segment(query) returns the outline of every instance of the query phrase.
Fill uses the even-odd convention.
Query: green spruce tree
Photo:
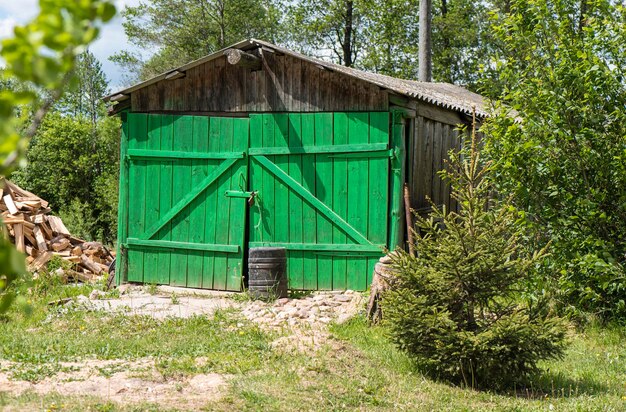
[[[400,251],[395,262],[398,276],[395,286],[383,298],[383,311],[393,339],[398,346],[409,353],[433,376],[474,387],[502,387],[523,381],[537,370],[537,361],[561,357],[564,349],[564,329],[560,320],[552,316],[546,305],[525,303],[521,293],[532,275],[534,267],[544,254],[543,250],[528,254],[523,245],[523,231],[516,222],[516,210],[493,199],[489,178],[491,165],[482,163],[476,140],[476,133],[472,131],[470,144],[460,153],[450,153],[450,170],[439,172],[451,184],[453,196],[459,203],[458,211],[450,211],[435,206],[427,219],[417,216],[416,257]]]

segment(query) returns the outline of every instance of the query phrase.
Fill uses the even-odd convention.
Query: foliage
[[[493,39],[488,29],[488,12],[495,9],[497,1],[480,2],[468,0],[433,0],[432,18],[433,78],[437,81],[465,85],[474,91],[477,87],[480,76],[480,67],[484,60],[485,56],[493,46]]]
[[[32,103],[37,99],[34,91],[16,91],[9,88],[0,90],[0,175],[7,175],[19,160],[29,138],[34,135],[41,121],[55,100],[60,96],[67,81],[68,73],[72,70],[75,57],[83,51],[84,46],[94,40],[98,35],[100,23],[110,20],[115,15],[115,8],[111,2],[106,0],[85,1],[63,0],[39,0],[40,12],[33,20],[23,26],[16,26],[12,37],[2,40],[0,55],[6,63],[6,67],[2,74],[5,79],[10,78],[20,83],[26,83],[49,92],[49,97],[45,103],[40,106],[30,120],[30,125],[24,130],[18,114],[17,106]],[[11,294],[3,293],[13,280],[26,272],[23,256],[19,255],[5,239],[0,244],[0,290],[3,294],[0,310],[4,310],[12,298]]]
[[[50,202],[53,210],[57,210],[69,229],[74,235],[88,239],[97,239],[110,243],[115,239],[117,215],[117,189],[119,146],[119,119],[106,117],[99,120],[94,131],[90,120],[83,116],[71,117],[55,112],[45,119],[39,131],[32,141],[26,156],[28,162],[26,167],[14,174],[14,181]]]
[[[626,170],[625,138],[626,134],[626,70],[626,58],[623,47],[626,42],[626,9],[607,0],[588,1],[555,0],[551,1],[512,1],[510,14],[497,22],[494,31],[504,48],[492,64],[504,90],[502,98],[506,106],[501,106],[487,125],[487,149],[493,160],[497,187],[500,192],[513,194],[514,204],[526,214],[534,234],[536,248],[552,241],[552,255],[543,267],[545,278],[556,280],[563,306],[578,314],[584,312],[596,314],[604,319],[626,319]]]
[[[460,153],[450,152],[450,170],[440,174],[451,183],[452,196],[460,203],[458,212],[438,208],[435,204],[428,219],[417,216],[417,226],[423,235],[415,244],[418,258],[400,251],[394,265],[398,271],[397,282],[384,297],[383,310],[394,341],[435,375],[474,387],[499,387],[522,381],[537,370],[537,361],[562,357],[564,330],[559,320],[551,315],[542,301],[532,304],[521,299],[519,293],[544,253],[543,249],[529,256],[522,246],[522,229],[517,223],[515,209],[491,199],[489,179],[490,165],[481,163],[474,132],[470,144]]]
[[[278,32],[279,11],[271,0],[208,0],[204,1],[186,0],[152,0],[140,2],[138,6],[129,6],[123,11],[124,21],[123,26],[130,43],[143,50],[157,50],[146,62],[138,55],[129,51],[122,51],[113,56],[112,60],[125,67],[140,79],[144,80],[167,70],[216,51],[243,39],[253,37],[265,38],[274,41]]]

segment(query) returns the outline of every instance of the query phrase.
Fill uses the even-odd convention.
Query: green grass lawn
[[[230,411],[235,410],[266,411],[420,410],[479,411],[626,411],[626,337],[616,328],[590,328],[583,332],[572,332],[565,360],[542,364],[546,372],[530,386],[505,393],[482,392],[453,386],[424,377],[406,356],[395,349],[386,338],[382,327],[369,327],[362,318],[330,327],[331,338],[318,348],[303,352],[277,349],[270,345],[280,334],[266,332],[250,322],[241,320],[236,312],[219,312],[213,320],[201,317],[160,321],[145,317],[61,309],[45,305],[48,300],[88,292],[80,287],[64,287],[50,291],[47,295],[32,302],[33,312],[30,317],[14,309],[0,326],[0,365],[11,362],[10,375],[15,379],[35,382],[64,370],[60,362],[90,359],[117,359],[130,362],[134,359],[154,358],[158,372],[166,379],[215,372],[227,376],[228,387],[223,398],[204,404],[204,410]],[[66,410],[70,411],[164,410],[161,406],[152,404],[116,404],[103,399],[28,392],[19,396],[0,394],[0,410]],[[197,357],[207,360],[198,365]],[[116,372],[103,370],[103,374]]]

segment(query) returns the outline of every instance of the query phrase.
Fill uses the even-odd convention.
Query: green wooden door
[[[288,274],[290,289],[329,290],[353,289],[364,290],[370,285],[373,266],[380,257],[388,239],[389,187],[389,112],[360,113],[322,113],[256,114],[250,116],[249,189],[258,192],[255,204],[250,210],[249,247],[270,246],[286,247],[288,254]]]
[[[121,187],[128,187],[127,193],[121,190],[120,207],[120,243],[125,246],[120,267],[122,277],[131,282],[155,283],[223,290],[240,290],[243,271],[246,199],[236,195],[246,190],[247,162],[245,154],[248,144],[249,120],[244,118],[227,118],[128,113],[123,130],[122,153],[126,158],[121,175]]]

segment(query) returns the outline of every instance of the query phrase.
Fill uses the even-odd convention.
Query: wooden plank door
[[[247,176],[247,160],[245,154],[248,144],[249,120],[245,118],[229,118],[128,113],[124,129],[128,144],[124,145],[128,182],[127,198],[119,205],[125,205],[127,211],[120,232],[120,241],[126,252],[122,275],[129,281],[223,290],[240,290],[243,270],[246,200],[241,194],[245,192]]]
[[[258,192],[255,206],[250,209],[249,247],[270,246],[286,247],[288,255],[288,274],[291,289],[326,290],[365,290],[370,283],[373,267],[387,245],[388,233],[390,152],[389,145],[389,112],[355,113],[323,113],[255,114],[250,116],[250,176],[249,189]]]

